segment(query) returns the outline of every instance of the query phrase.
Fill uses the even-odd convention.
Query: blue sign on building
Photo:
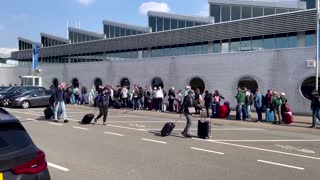
[[[33,73],[38,67],[39,52],[39,46],[36,44],[34,44],[33,47],[33,58],[32,67]]]

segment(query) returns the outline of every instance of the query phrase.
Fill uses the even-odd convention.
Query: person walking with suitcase
[[[97,123],[98,119],[102,117],[103,115],[103,124],[105,127],[107,118],[109,105],[110,93],[110,89],[109,89],[105,87],[100,95],[99,95],[97,100],[97,104],[99,108],[99,115],[95,118],[94,122],[94,126]]]
[[[193,98],[194,94],[193,90],[190,90],[188,93],[188,95],[184,97],[183,103],[180,108],[179,113],[182,114],[182,112],[183,112],[186,118],[187,122],[184,130],[181,134],[186,138],[190,138],[191,137],[189,133],[190,128],[192,124],[192,113],[195,113],[194,105],[195,103]]]
[[[54,120],[55,122],[59,122],[58,119],[58,111],[60,108],[63,114],[64,119],[64,123],[68,123],[66,110],[65,106],[66,94],[65,87],[65,83],[61,83],[60,85],[54,93],[53,95],[54,99]]]
[[[319,122],[320,104],[320,99],[319,92],[316,90],[315,89],[312,93],[311,101],[312,117],[312,126],[309,128],[316,128],[317,122]]]

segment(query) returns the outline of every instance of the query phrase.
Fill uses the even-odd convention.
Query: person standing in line
[[[182,90],[179,90],[176,96],[177,105],[176,112],[179,112],[180,109],[182,104],[183,98],[184,96],[182,94]]]
[[[246,95],[245,101],[246,111],[246,116],[247,114],[246,120],[251,120],[251,107],[253,104],[253,94],[249,91],[251,90],[246,90],[245,96]]]
[[[161,86],[158,87],[157,95],[158,109],[159,112],[162,111],[162,105],[164,97],[164,91],[163,91]]]
[[[281,109],[281,117],[283,122],[284,120],[284,115],[287,111],[286,104],[287,106],[288,101],[286,97],[285,98],[286,95],[283,91],[281,94],[280,92],[280,97],[282,102]]]
[[[128,89],[124,86],[122,89],[120,94],[122,103],[123,103],[122,106],[123,104],[123,108],[127,107],[128,93]]]
[[[254,99],[254,106],[256,109],[256,113],[257,111],[258,118],[257,122],[262,122],[262,113],[263,109],[262,102],[262,94],[258,91],[260,90],[256,89]]]
[[[62,113],[63,113],[64,123],[68,123],[66,110],[65,106],[66,94],[65,87],[65,83],[61,83],[59,87],[58,87],[54,93],[54,120],[55,122],[59,122],[58,119],[58,110],[61,109]]]
[[[189,113],[189,108],[195,107],[194,106],[194,100],[193,98],[194,94],[193,90],[190,90],[188,93],[188,95],[184,97],[183,103],[179,111],[180,114],[184,113],[187,122],[185,127],[182,133],[181,134],[186,138],[191,138],[191,136],[189,132],[192,124],[192,116],[190,112]]]
[[[109,106],[110,90],[109,88],[105,87],[102,91],[97,101],[97,104],[99,108],[99,114],[94,120],[94,124],[95,126],[99,118],[101,118],[103,115],[103,124],[105,127],[107,118]]]
[[[312,92],[311,101],[312,118],[312,126],[309,128],[317,128],[316,126],[320,119],[319,120],[320,112],[320,98],[319,91],[315,90]]]
[[[245,120],[246,117],[245,116],[244,118],[245,114],[243,114],[242,109],[245,103],[245,94],[244,87],[242,90],[239,86],[238,91],[238,92],[236,96],[237,102],[237,111],[238,117],[237,115],[237,120]]]
[[[274,124],[276,124],[277,122],[277,118],[279,121],[278,123],[281,124],[281,118],[280,114],[281,110],[281,106],[282,102],[280,97],[278,93],[279,92],[274,92],[273,94],[273,98],[272,103],[274,110],[274,115],[275,119]]]
[[[210,91],[206,90],[205,93],[204,102],[205,100],[205,106],[207,114],[208,119],[210,117],[210,113],[209,110],[210,112],[210,107],[212,103],[212,94],[208,92]]]
[[[144,107],[142,107],[146,110],[149,109],[149,101],[150,103],[149,99],[151,94],[149,89],[148,86],[145,86],[144,91]]]
[[[169,107],[169,112],[174,112],[174,101],[176,97],[175,88],[173,87],[169,90],[168,95],[169,106],[168,109]]]
[[[157,95],[157,90],[158,92],[157,87],[154,87],[154,90],[152,92],[152,102],[153,106],[152,104],[154,110],[157,111],[158,110]]]
[[[133,96],[134,106],[134,110],[138,111],[139,109],[139,90],[137,86],[135,86],[135,88],[133,90]]]
[[[216,91],[215,89],[215,93],[213,95],[212,112],[212,116],[213,118],[217,118],[218,116],[218,110],[221,102],[224,98],[217,89]]]

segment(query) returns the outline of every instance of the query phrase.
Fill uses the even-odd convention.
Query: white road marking
[[[55,123],[51,122],[49,122],[49,124],[58,126],[62,126],[62,124]]]
[[[260,160],[256,160],[259,162],[270,164],[280,166],[291,168],[300,170],[304,170],[304,168],[300,167],[293,166],[284,164],[277,163],[268,161]]]
[[[30,118],[28,118],[25,120],[32,121],[38,121],[38,120]]]
[[[140,128],[145,128],[147,126],[136,124],[129,124],[129,126],[134,126]]]
[[[305,139],[288,140],[226,140],[220,139],[222,140],[216,140],[214,141],[225,142],[320,142],[320,140],[318,139],[307,139],[303,140]]]
[[[147,130],[143,129],[139,129],[122,126],[112,125],[108,125],[106,126],[119,128],[133,130],[147,132]]]
[[[267,149],[260,148],[249,146],[242,145],[229,143],[213,140],[206,140],[204,141],[210,142],[232,146],[255,150],[268,152],[281,154],[293,156],[305,158],[309,159],[320,160],[320,157],[316,157],[303,155],[290,153],[279,151]],[[197,140],[199,139],[196,138],[192,138]]]
[[[266,129],[250,128],[211,128],[211,130],[216,131],[261,131]],[[145,129],[151,131],[161,130],[162,129]],[[181,129],[177,128],[178,129],[174,129],[174,131],[180,131],[185,129]],[[192,131],[197,131],[197,129],[189,129]]]
[[[62,171],[67,172],[70,170],[66,168],[52,163],[48,162],[47,161],[48,166],[55,168]]]
[[[154,140],[152,139],[142,138],[141,140],[152,142],[163,144],[167,144],[167,142]]]
[[[275,144],[275,146],[288,150],[293,150],[305,153],[315,154],[315,152],[311,150],[303,149],[296,148],[292,146],[286,145]]]
[[[116,133],[108,132],[103,132],[106,134],[118,136],[123,137],[125,135]]]
[[[72,126],[73,128],[78,129],[84,130],[88,130],[88,128],[79,127],[75,126]]]
[[[21,117],[19,116],[14,116],[18,119],[21,119]]]
[[[194,147],[190,147],[191,149],[201,151],[213,153],[223,155],[225,154],[221,152],[214,151],[203,149],[198,148]]]
[[[109,121],[107,122],[116,123],[165,123],[168,121],[161,121],[157,120],[151,121],[133,121],[127,120],[129,121]],[[177,123],[185,123],[185,121],[177,121]]]

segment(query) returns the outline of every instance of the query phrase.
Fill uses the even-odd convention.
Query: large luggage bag
[[[169,122],[167,122],[164,126],[161,131],[161,136],[166,137],[164,136],[169,136],[175,127],[175,123]]]
[[[270,108],[267,108],[266,113],[266,121],[269,122],[273,122],[271,123],[275,122],[274,111],[271,111]]]
[[[83,118],[81,122],[83,124],[90,124],[94,117],[94,114],[86,114]]]
[[[223,106],[220,106],[218,110],[218,114],[219,118],[227,118],[228,114],[228,107],[225,105],[221,105]]]
[[[285,112],[283,119],[286,124],[290,124],[293,123],[293,116],[291,112]]]
[[[54,115],[53,111],[51,107],[47,107],[44,111],[44,116],[46,120],[47,118],[47,120],[51,118],[53,115],[54,117]]]
[[[203,119],[202,119],[198,121],[198,133],[197,133],[199,138],[201,138],[205,139],[210,138],[211,132],[211,125],[210,121]]]

